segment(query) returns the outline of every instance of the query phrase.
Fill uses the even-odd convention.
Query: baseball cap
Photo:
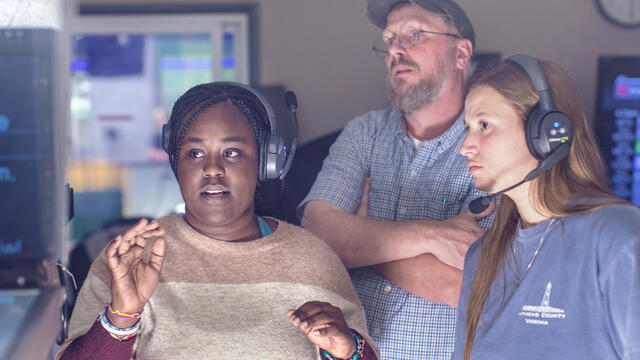
[[[401,3],[411,3],[433,13],[443,15],[458,31],[462,37],[470,40],[475,49],[475,33],[471,23],[465,12],[458,4],[451,0],[367,0],[367,6],[366,13],[370,21],[375,25],[382,29],[386,28],[387,18],[390,11],[397,5]]]

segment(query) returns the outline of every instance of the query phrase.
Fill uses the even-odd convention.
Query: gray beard
[[[392,80],[391,76],[387,76],[387,88],[389,100],[392,106],[396,108],[402,113],[406,115],[410,114],[420,109],[433,103],[436,98],[441,95],[443,89],[445,84],[445,73],[439,72],[436,76],[429,78],[421,79],[419,83],[413,86],[409,87],[402,93],[399,87],[404,84],[404,80]]]

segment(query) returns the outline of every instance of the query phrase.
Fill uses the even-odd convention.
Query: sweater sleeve
[[[378,360],[378,358],[374,350],[370,344],[369,342],[365,342],[365,345],[364,350],[362,356],[358,359],[363,360]]]
[[[66,348],[77,339],[94,330],[97,316],[104,310],[104,304],[111,301],[110,278],[111,274],[106,263],[106,259],[103,251],[93,264],[85,281],[79,293],[69,325],[69,336],[56,355],[55,359],[59,359],[62,354],[66,353]],[[119,342],[111,337],[98,323],[98,329],[103,331],[105,336],[116,342]]]
[[[61,360],[117,360],[121,359],[125,360],[130,359],[136,337],[123,341],[119,341],[111,337],[103,327],[99,323],[99,321],[95,321],[87,333],[73,340],[67,347],[62,355]]]
[[[365,313],[346,269],[340,259],[327,244],[306,230],[299,227],[287,225],[292,233],[289,237],[296,239],[295,246],[288,247],[290,258],[299,259],[310,253],[314,254],[313,258],[306,262],[304,266],[300,266],[299,262],[291,263],[291,267],[296,268],[298,280],[304,277],[315,279],[317,287],[325,290],[309,296],[307,300],[325,301],[341,309],[348,326],[362,336],[368,346],[368,352],[377,358],[378,350],[375,344],[367,332],[366,318]],[[300,248],[300,256],[290,253],[295,252],[294,248]],[[306,247],[300,244],[307,244]]]

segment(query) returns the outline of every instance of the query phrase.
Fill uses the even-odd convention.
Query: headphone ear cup
[[[555,108],[553,111],[547,112],[542,120],[540,134],[544,147],[544,158],[548,157],[550,153],[554,152],[560,145],[565,144],[571,145],[572,139],[572,129],[570,121],[565,114]]]
[[[530,153],[539,161],[543,161],[561,145],[567,143],[570,145],[572,141],[572,130],[570,121],[565,114],[556,109],[541,112],[539,105],[536,105],[532,110],[527,120],[526,132],[525,136]]]
[[[262,144],[262,149],[259,160],[259,180],[264,181],[269,179],[268,173],[269,151],[270,135],[266,141]]]
[[[171,136],[170,132],[170,128],[168,124],[163,124],[162,129],[162,148],[163,148],[165,152],[169,153],[168,147],[169,149],[170,136]]]
[[[532,156],[541,162],[544,158],[544,152],[540,148],[540,131],[541,117],[539,103],[533,107],[528,116],[526,121],[525,132],[525,137],[528,149]]]
[[[273,134],[269,136],[269,140],[266,145],[265,156],[265,160],[263,165],[264,171],[264,180],[273,180],[277,179],[282,180],[282,175],[285,165],[287,151],[282,138],[277,134]]]

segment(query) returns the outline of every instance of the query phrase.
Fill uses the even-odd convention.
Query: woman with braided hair
[[[254,211],[259,204],[260,173],[271,128],[267,109],[254,90],[239,84],[216,82],[196,86],[185,93],[175,104],[168,125],[170,135],[168,145],[169,161],[178,181],[186,208],[185,214],[167,216],[153,222],[143,219],[109,244],[93,264],[78,299],[70,324],[70,336],[57,354],[62,359],[288,359],[377,359],[376,352],[367,334],[364,313],[343,264],[324,242],[301,228],[270,218],[257,216]]]

